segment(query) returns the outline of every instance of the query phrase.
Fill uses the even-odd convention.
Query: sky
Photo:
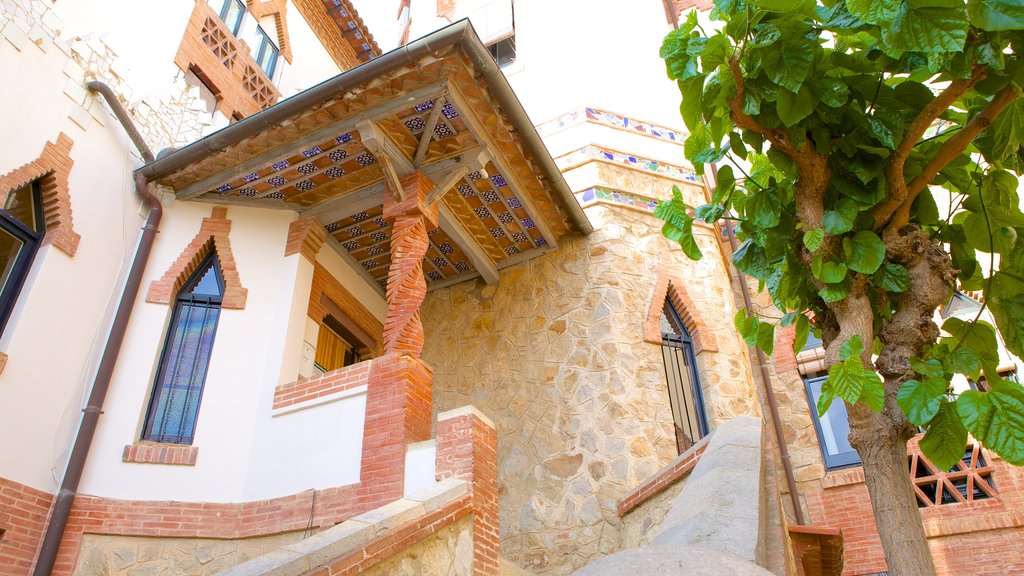
[[[400,2],[396,0],[352,0],[353,5],[366,25],[383,52],[389,51],[397,45],[397,13]]]

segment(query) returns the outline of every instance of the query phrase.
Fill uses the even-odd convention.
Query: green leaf
[[[693,218],[688,218],[681,229],[682,233],[679,243],[686,255],[692,260],[700,260],[702,257],[702,253],[693,235]]]
[[[834,209],[826,211],[824,215],[823,226],[825,232],[835,235],[842,234],[851,230],[859,210],[856,203],[846,198],[840,198],[836,204]]]
[[[942,470],[948,470],[963,458],[964,450],[967,440],[967,430],[959,417],[957,408],[946,399],[942,398],[937,412],[929,423],[926,434],[921,440],[919,445],[924,455],[937,467]]]
[[[923,381],[909,380],[904,383],[899,390],[896,397],[896,402],[907,416],[908,420],[916,426],[924,426],[935,416],[939,409],[941,402],[948,387],[948,383],[944,379],[934,378]]]
[[[816,42],[802,35],[789,35],[782,40],[780,45],[774,45],[764,53],[763,64],[764,69],[771,81],[794,93],[798,92],[803,83],[809,75],[814,58]]]
[[[967,348],[961,347],[947,354],[942,359],[943,367],[946,372],[963,374],[972,380],[977,380],[980,376],[981,364],[981,360],[977,353]]]
[[[881,24],[891,22],[895,17],[900,4],[899,0],[847,0],[846,6],[850,13],[859,19],[870,24]]]
[[[772,270],[768,262],[763,249],[754,243],[752,239],[748,239],[743,242],[733,254],[733,261],[738,270],[762,281],[766,281],[770,277]]]
[[[713,223],[715,222],[724,215],[725,210],[723,206],[719,204],[706,204],[695,208],[694,213],[695,217],[707,223]]]
[[[749,196],[745,205],[746,218],[754,225],[760,228],[772,228],[778,225],[781,217],[782,203],[779,191],[774,186],[756,191]]]
[[[744,308],[737,311],[734,317],[734,323],[738,331],[748,345],[755,345],[758,333],[758,327],[759,323],[757,319],[749,314],[748,310]]]
[[[967,38],[968,23],[964,9],[934,8],[912,9],[908,3],[903,3],[890,23],[880,27],[882,49],[891,57],[900,57],[904,52],[943,53],[962,52]]]
[[[760,24],[756,24],[753,28],[754,35],[749,44],[751,47],[761,47],[770,45],[780,39],[782,35],[778,27],[770,23],[764,23]]]
[[[875,275],[880,287],[889,292],[899,293],[906,292],[909,288],[909,275],[907,269],[902,265],[886,262]]]
[[[1024,28],[1024,5],[1018,0],[967,0],[967,11],[971,24],[975,27],[990,31],[1009,30],[1016,30]]]
[[[787,127],[795,125],[810,115],[814,110],[814,98],[810,90],[807,86],[802,86],[797,93],[782,91],[778,93],[777,110],[779,117]]]
[[[872,116],[867,116],[867,120],[870,131],[887,149],[892,150],[895,148],[895,143],[893,134],[889,127],[885,125],[882,121]]]
[[[922,361],[916,358],[910,358],[910,364],[913,370],[918,374],[927,378],[941,378],[944,374],[943,367],[940,361],[936,359],[930,359],[926,361]]]
[[[986,373],[993,374],[997,373],[997,368],[999,361],[996,333],[993,327],[984,321],[968,322],[956,317],[950,317],[944,322],[942,329],[951,335],[954,343],[962,340],[962,346],[974,351],[979,357]]]
[[[816,252],[823,242],[824,238],[824,231],[819,229],[814,229],[806,232],[803,237],[803,242],[807,249],[812,253]]]
[[[793,344],[793,349],[794,353],[799,353],[806,345],[810,331],[810,325],[809,321],[805,315],[802,314],[797,316],[795,324],[795,336]]]
[[[774,12],[789,12],[799,10],[813,9],[814,5],[814,0],[750,0],[752,6]]]
[[[682,95],[682,101],[680,107],[680,112],[685,124],[688,129],[693,130],[700,124],[702,113],[704,82],[707,75],[701,74],[687,79],[679,81],[679,88]]]
[[[848,276],[844,281],[836,284],[826,284],[823,288],[819,290],[818,294],[825,302],[829,303],[841,301],[847,297],[852,287],[852,283]]]
[[[756,344],[765,354],[770,356],[773,352],[774,346],[774,324],[766,322],[760,322],[757,327]]]
[[[813,275],[818,279],[827,284],[833,284],[841,282],[847,275],[848,269],[846,264],[829,260],[825,260],[821,254],[816,254],[812,260],[811,270]]]
[[[712,195],[712,203],[722,203],[735,186],[735,179],[733,170],[731,166],[727,164],[718,169],[717,180],[715,189]]]
[[[830,78],[823,78],[818,81],[817,86],[820,90],[820,96],[823,103],[832,108],[838,108],[845,105],[849,98],[849,89],[845,82],[838,79]]]
[[[836,397],[831,383],[831,379],[824,381],[821,387],[821,392],[816,407],[819,418],[825,415],[831,404]]]
[[[999,271],[992,277],[990,286],[986,293],[988,305],[1003,337],[1008,350],[1019,357],[1024,357],[1024,281],[1005,271]],[[1024,249],[1020,249],[1014,256],[1019,259],[1024,253]]]
[[[852,404],[858,401],[862,401],[875,411],[881,410],[884,399],[884,389],[881,379],[874,371],[865,369],[858,355],[854,355],[830,367],[828,383],[831,387],[834,395],[843,399]]]
[[[861,230],[852,237],[843,237],[843,246],[848,266],[852,270],[866,274],[873,274],[880,268],[885,256],[885,244],[875,233],[865,230]]]
[[[839,355],[840,361],[845,361],[851,358],[858,358],[863,351],[863,344],[859,335],[854,335],[840,346]]]

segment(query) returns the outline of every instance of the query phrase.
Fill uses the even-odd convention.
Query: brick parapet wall
[[[437,481],[449,478],[463,478],[471,481],[474,516],[473,520],[474,575],[497,575],[500,552],[500,537],[498,503],[497,434],[492,422],[472,407],[464,407],[439,414],[437,424],[436,469]]]
[[[279,386],[275,390],[273,405],[273,409],[277,410],[308,402],[336,394],[367,384],[373,361],[369,360],[328,372],[316,378],[301,379],[297,381]]]
[[[23,576],[29,573],[34,561],[36,551],[43,534],[53,496],[47,493],[13,481],[0,477],[0,528],[3,532],[0,542],[0,576]]]
[[[1024,572],[1024,471],[986,453],[986,457],[993,469],[991,477],[997,491],[997,497],[962,503],[947,504],[919,509],[939,575],[998,575]],[[814,524],[840,529],[844,537],[845,560],[844,574],[852,575],[881,572],[887,569],[861,467],[827,473],[822,480],[820,490],[805,492],[809,512]]]
[[[707,446],[710,436],[707,436],[681,455],[674,461],[665,466],[653,476],[626,494],[618,503],[616,508],[619,516],[623,516],[669,487],[691,472],[696,465]]]

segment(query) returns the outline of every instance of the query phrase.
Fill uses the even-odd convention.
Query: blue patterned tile
[[[446,137],[455,135],[455,131],[449,126],[444,122],[438,122],[434,128],[434,132],[438,139],[441,139]]]
[[[368,166],[376,163],[375,157],[368,153],[360,154],[356,159],[357,163],[363,166]]]
[[[463,261],[459,261],[454,264],[455,269],[460,272],[465,272],[469,270],[469,266],[467,262]]]
[[[467,177],[472,181],[480,180],[482,178],[482,174],[478,171],[475,171],[468,174]]]
[[[428,101],[415,105],[414,108],[417,113],[421,113],[434,107],[434,103],[433,100],[428,100]]]
[[[347,241],[342,246],[348,251],[354,251],[360,249],[360,244],[355,241]]]
[[[365,269],[370,270],[378,266],[378,263],[376,259],[371,258],[360,263]]]
[[[336,222],[325,225],[325,229],[329,232],[333,232],[337,231],[341,229],[341,225],[337,222]]]
[[[499,194],[493,190],[486,190],[482,196],[485,202],[489,204],[499,202],[501,198]]]
[[[404,124],[409,131],[414,133],[424,130],[426,122],[422,117],[417,116],[412,118],[411,118],[404,121]]]
[[[282,170],[290,166],[289,160],[282,160],[271,165],[273,170],[278,171]]]
[[[295,169],[300,173],[306,175],[311,174],[315,172],[317,168],[314,164],[310,162],[311,163],[302,164]]]
[[[275,191],[265,196],[265,198],[270,199],[281,199],[285,198],[283,193],[279,191]]]
[[[358,236],[363,234],[364,232],[363,228],[359,226],[352,226],[346,230],[346,233],[350,238]]]
[[[522,220],[522,224],[525,229],[532,229],[536,227],[535,223],[534,222],[531,218],[525,218]]]
[[[447,103],[442,108],[442,112],[447,119],[451,120],[459,117],[459,114],[451,103]]]
[[[442,257],[437,257],[432,260],[432,262],[435,266],[439,268],[443,268],[449,265],[448,261]]]
[[[382,231],[378,231],[371,234],[370,238],[375,242],[382,242],[387,240],[388,236],[387,232]]]
[[[448,243],[443,243],[438,246],[438,250],[443,254],[448,255],[453,253],[453,247]]]
[[[457,187],[460,194],[464,197],[471,197],[475,194],[475,190],[470,184],[464,184]]]
[[[308,191],[314,188],[315,184],[310,180],[304,180],[295,184],[296,189],[303,192]]]
[[[337,148],[328,153],[328,157],[332,160],[336,162],[346,159],[349,155],[347,151],[341,148]]]
[[[372,256],[383,254],[385,252],[384,248],[378,245],[372,245],[367,248],[367,253]]]
[[[319,146],[315,146],[311,148],[302,152],[303,156],[307,158],[311,158],[323,152],[322,151]]]
[[[243,177],[244,178],[245,182],[250,183],[254,181],[259,179],[260,177],[259,173],[255,172],[253,172]]]
[[[547,244],[546,238],[542,237],[538,237],[533,243],[537,246],[542,246]]]
[[[351,216],[353,222],[360,222],[367,219],[367,214],[365,211],[361,211]]]
[[[342,144],[349,142],[352,138],[351,133],[345,133],[335,139],[337,143]]]
[[[239,190],[239,195],[247,197],[253,197],[257,196],[257,192],[256,188],[252,187],[244,187]]]
[[[426,275],[429,279],[437,281],[443,280],[443,275],[435,270],[431,270],[426,273]]]
[[[267,179],[267,183],[274,187],[278,187],[283,186],[286,182],[285,178],[281,176],[274,176]]]
[[[523,207],[517,197],[513,197],[509,198],[507,202],[509,207],[512,209],[519,209]]]
[[[490,211],[485,207],[479,207],[474,210],[478,217],[482,220],[489,218],[491,215]]]
[[[516,232],[512,234],[513,241],[518,244],[529,241],[529,237],[527,234],[520,232]]]
[[[505,249],[506,254],[510,256],[518,253],[521,251],[515,246],[510,246]]]
[[[514,216],[509,212],[503,212],[498,214],[498,218],[502,223],[507,224],[511,224],[514,220]]]
[[[217,192],[224,193],[229,191],[233,189],[233,187],[229,184],[224,184],[222,185],[217,187],[216,190]]]
[[[332,179],[335,179],[344,175],[344,171],[341,167],[336,166],[329,168],[325,171],[325,175]]]
[[[489,231],[494,238],[500,238],[505,237],[505,233],[503,229],[499,226],[491,227]]]
[[[495,186],[502,187],[506,186],[507,184],[506,180],[499,174],[490,177],[490,179]]]
[[[389,226],[386,220],[382,217],[379,216],[374,219],[375,224],[379,227],[382,228]]]

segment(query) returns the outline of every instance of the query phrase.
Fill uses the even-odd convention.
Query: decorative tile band
[[[578,150],[564,155],[556,159],[556,164],[562,172],[569,168],[589,161],[596,160],[622,165],[639,170],[678,180],[700,184],[701,180],[691,168],[686,168],[612,150],[608,150],[594,145],[588,145]]]
[[[593,122],[667,141],[682,144],[688,135],[684,132],[652,123],[639,120],[591,107],[584,107],[569,112],[536,127],[539,134],[544,136],[584,122]]]
[[[642,196],[603,187],[593,187],[576,193],[577,199],[583,207],[596,203],[608,203],[617,204],[649,212],[653,212],[658,203],[657,199]]]

